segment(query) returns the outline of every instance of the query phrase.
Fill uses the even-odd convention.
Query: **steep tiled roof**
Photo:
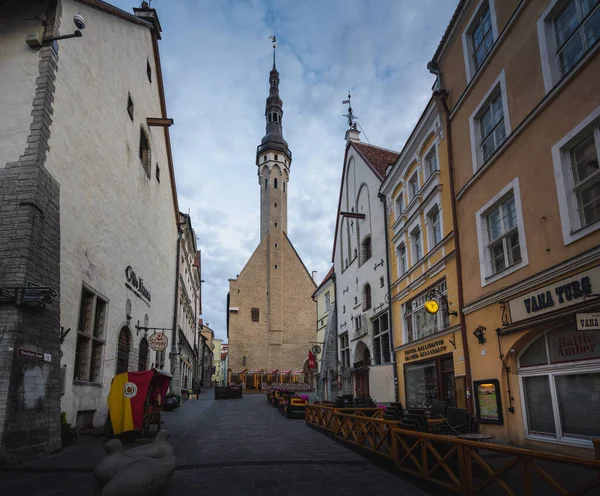
[[[437,60],[441,52],[449,38],[453,28],[463,8],[467,4],[468,0],[460,0],[451,18],[447,27],[437,48],[434,54],[430,63],[437,64]]]
[[[313,297],[326,282],[333,276],[334,272],[334,268],[333,265],[327,274],[317,288],[313,294]]]
[[[353,142],[353,144],[363,157],[371,166],[381,179],[385,178],[387,166],[391,164],[393,165],[400,155],[394,151],[376,146],[359,142]]]

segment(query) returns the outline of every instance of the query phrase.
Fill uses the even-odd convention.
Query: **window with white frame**
[[[373,320],[373,356],[375,365],[390,363],[391,361],[391,344],[390,337],[389,318],[387,312],[378,318]]]
[[[428,178],[436,171],[438,170],[437,156],[435,147],[432,147],[428,154],[424,157],[425,171],[425,177]]]
[[[340,358],[342,363],[342,367],[350,367],[350,358],[349,341],[349,337],[347,332],[339,336],[340,344]]]
[[[437,205],[431,209],[427,215],[430,232],[429,232],[431,247],[433,247],[440,243],[442,239],[442,234],[440,212],[439,208]]]
[[[396,221],[398,219],[399,219],[402,214],[404,210],[403,199],[403,194],[401,193],[396,197],[395,202]]]
[[[411,233],[411,240],[413,261],[413,265],[419,261],[423,256],[422,240],[420,227],[416,227]]]
[[[518,178],[515,179],[476,213],[481,275],[481,282],[483,286],[509,274],[528,264],[524,227]]]
[[[74,380],[78,381],[98,383],[102,383],[102,365],[105,340],[105,329],[107,317],[108,302],[100,297],[94,292],[84,287],[81,295],[77,333],[76,354],[74,368]]]
[[[503,70],[470,117],[470,128],[471,148],[473,164],[474,173],[491,158],[504,142],[511,131],[506,90],[505,74]]]
[[[570,72],[590,49],[596,46],[600,36],[600,0],[553,0],[538,21],[538,34],[545,88],[547,92],[564,76]]]
[[[449,320],[443,308],[435,314],[431,314],[426,311],[424,306],[427,299],[428,290],[403,305],[404,322],[406,342],[411,342],[437,333],[445,329],[449,326]],[[446,296],[447,291],[447,285],[445,280],[434,288]]]
[[[397,253],[398,273],[398,277],[403,276],[407,271],[407,258],[406,247],[403,243],[397,247]]]
[[[329,291],[325,293],[325,311],[328,312],[330,308],[330,293]]]
[[[600,106],[591,114],[552,148],[552,153],[564,242],[568,244],[600,228]]]
[[[467,79],[469,82],[482,66],[485,61],[488,57],[498,36],[498,32],[495,11],[495,4],[494,0],[482,0],[477,6],[463,33],[462,39]]]
[[[415,172],[410,179],[408,183],[409,194],[409,198],[408,200],[409,202],[413,200],[416,196],[418,192],[419,188],[418,181],[418,174],[419,173]]]
[[[555,440],[559,443],[592,446],[592,439],[600,436],[600,411],[597,407],[600,396],[600,337],[595,332],[577,331],[573,323],[569,322],[559,326],[541,335],[524,350],[519,359],[519,374],[522,386],[524,405],[523,413],[528,437],[534,439]],[[584,341],[585,345],[579,344]]]

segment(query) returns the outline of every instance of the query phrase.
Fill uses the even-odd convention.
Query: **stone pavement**
[[[364,495],[373,496],[384,495],[429,496],[426,492],[414,486],[402,478],[384,470],[341,444],[307,426],[303,420],[288,420],[267,403],[265,394],[245,395],[243,399],[214,401],[214,391],[208,390],[197,400],[189,400],[178,410],[163,413],[163,427],[169,431],[178,461],[178,466],[163,496],[212,495],[303,496],[341,494],[345,496]],[[100,437],[82,437],[79,442],[57,454],[19,466],[0,470],[0,495],[21,496],[92,496],[97,493],[92,470],[104,454],[103,445],[104,439]]]
[[[165,496],[199,495],[206,496],[220,495],[301,496],[341,494],[345,496],[362,495],[386,495],[427,496],[427,493],[399,477],[380,468],[338,442],[307,426],[303,420],[285,418],[267,403],[265,395],[245,395],[243,399],[217,401],[208,409],[205,417],[191,430],[184,443],[177,445],[175,450],[178,458],[178,467],[165,492]]]

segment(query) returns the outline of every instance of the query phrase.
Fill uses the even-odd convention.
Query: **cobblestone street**
[[[344,446],[310,428],[301,420],[287,420],[266,402],[265,395],[247,395],[241,400],[215,401],[185,439],[176,446],[179,467],[165,492],[166,496],[187,495],[255,495],[259,496],[326,495],[336,494],[353,495],[416,495],[423,496],[427,494],[404,480],[380,468]]]

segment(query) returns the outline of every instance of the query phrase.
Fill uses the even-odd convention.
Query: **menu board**
[[[503,422],[499,384],[497,378],[488,380],[474,381],[474,389],[477,408],[480,423],[502,424]]]

